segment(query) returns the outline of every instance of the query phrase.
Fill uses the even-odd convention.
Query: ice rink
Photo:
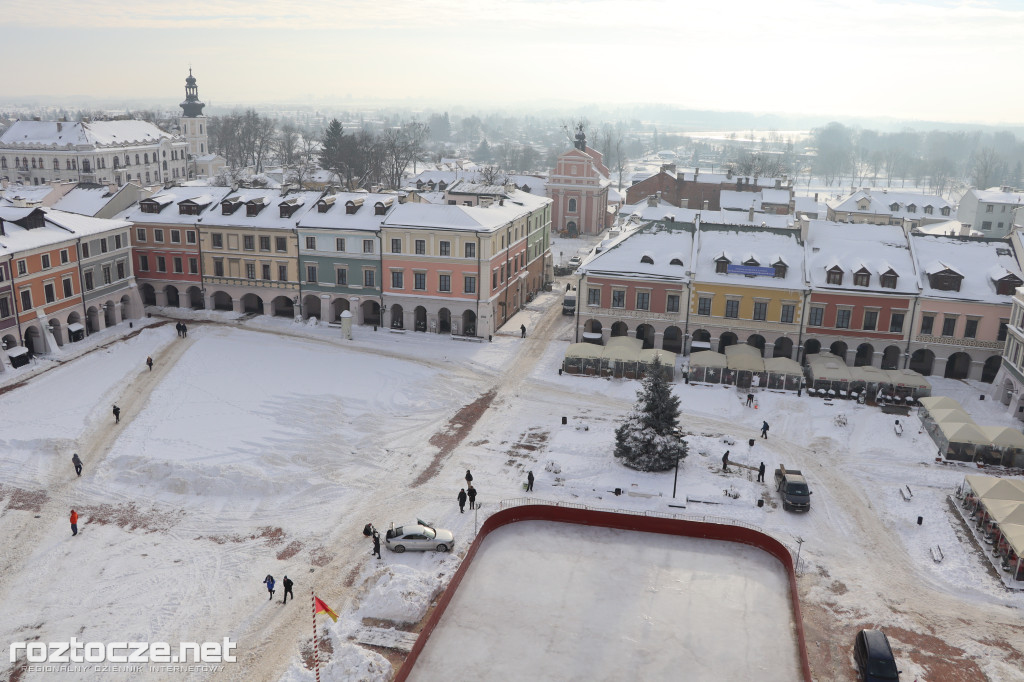
[[[408,678],[417,682],[449,680],[456,669],[460,679],[565,680],[685,679],[689,681],[749,679],[790,682],[801,677],[786,571],[776,559],[762,550],[734,543],[541,521],[526,521],[498,528],[486,539]]]

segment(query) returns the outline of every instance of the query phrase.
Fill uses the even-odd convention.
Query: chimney
[[[479,199],[479,206],[485,208],[490,207],[493,202],[493,197],[487,196],[480,196]]]
[[[703,203],[703,210],[709,210],[709,200],[704,200]]]
[[[659,202],[659,197],[656,195],[649,195],[647,199],[647,203],[649,207],[656,207]]]
[[[679,204],[680,208],[687,209],[688,207],[689,200],[687,198],[684,198],[680,199]]]
[[[727,172],[726,176],[729,181],[733,178],[733,169],[730,167]]]
[[[775,188],[777,189],[781,189],[782,185],[782,179],[780,178],[776,178],[775,181]]]
[[[754,207],[752,204],[748,211],[748,220],[749,222],[753,222],[754,218]]]
[[[695,167],[694,176],[694,181],[696,182],[698,178],[699,172],[699,167]]]
[[[59,134],[62,130],[62,124],[61,122],[57,122],[57,131]]]
[[[818,202],[819,194],[816,192],[814,195],[814,200],[816,203]]]

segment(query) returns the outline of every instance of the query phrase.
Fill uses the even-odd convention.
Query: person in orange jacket
[[[78,530],[77,525],[78,519],[78,515],[76,511],[72,509],[70,516],[70,522],[73,536],[77,535]]]

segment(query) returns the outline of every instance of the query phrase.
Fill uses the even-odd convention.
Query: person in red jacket
[[[77,535],[78,530],[77,525],[78,519],[78,515],[76,511],[72,509],[70,516],[70,522],[73,536]]]

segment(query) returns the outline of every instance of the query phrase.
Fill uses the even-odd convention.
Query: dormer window
[[[726,274],[728,271],[728,267],[730,264],[729,258],[721,257],[716,260],[716,267],[715,272],[719,274]]]
[[[866,287],[870,286],[870,272],[863,268],[862,269],[854,273],[854,277],[853,284],[856,286]]]
[[[1000,295],[1013,295],[1017,287],[1021,287],[1024,282],[1019,278],[1014,275],[1010,274],[996,281],[996,293]]]
[[[862,199],[862,200],[858,202],[858,209],[861,210],[866,210],[869,206],[869,201],[866,199]]]
[[[842,285],[843,281],[843,270],[837,266],[834,266],[828,270],[826,274],[826,284]]]
[[[894,202],[889,206],[890,210],[894,212],[898,211],[899,207],[899,203]]]
[[[934,289],[942,291],[960,291],[963,276],[949,269],[938,272],[929,274],[929,284]]]
[[[897,288],[898,275],[890,270],[880,276],[880,285],[882,288],[895,289]]]
[[[222,207],[222,215],[231,215],[241,206],[242,202],[239,196],[225,198],[221,203]]]
[[[946,207],[941,208],[940,213],[944,216],[948,216],[952,213],[950,207],[946,206]]]
[[[348,200],[345,205],[346,205],[346,214],[355,214],[363,204],[363,199],[361,198],[352,200]]]
[[[774,277],[777,278],[783,279],[786,277],[788,269],[788,265],[780,260],[773,265],[775,272]]]
[[[438,184],[438,189],[442,191],[443,191],[447,188],[448,184],[444,181],[440,181]]]
[[[336,200],[336,196],[330,196],[320,199],[317,203],[318,213],[327,213],[334,204]]]
[[[280,215],[281,218],[289,218],[301,207],[302,203],[299,199],[293,197],[279,203]]]
[[[258,198],[252,199],[246,202],[246,213],[247,217],[256,217],[266,206],[266,202],[264,197],[260,197]]]
[[[200,211],[200,207],[193,202],[187,201],[183,201],[178,204],[179,208],[179,215],[198,215]]]
[[[416,186],[418,190],[422,189],[424,185],[424,182],[420,179],[416,181]]]
[[[159,213],[160,207],[156,202],[152,202],[142,201],[140,204],[140,209],[142,213]]]
[[[924,208],[924,213],[930,215],[933,213],[933,207],[930,205],[926,205]]]
[[[644,255],[641,259],[641,263],[649,264],[653,265],[654,263],[653,259],[652,257],[648,255]]]
[[[683,262],[678,258],[674,258],[670,261],[670,265],[673,265],[684,266]]]
[[[436,188],[434,181],[429,181],[428,184],[430,191],[434,191]]]
[[[911,204],[907,206],[907,208],[908,212],[914,214],[912,213],[916,213],[917,208],[915,204]]]
[[[45,213],[41,210],[37,209],[22,218],[14,221],[13,222],[27,230],[44,227],[45,223]]]

